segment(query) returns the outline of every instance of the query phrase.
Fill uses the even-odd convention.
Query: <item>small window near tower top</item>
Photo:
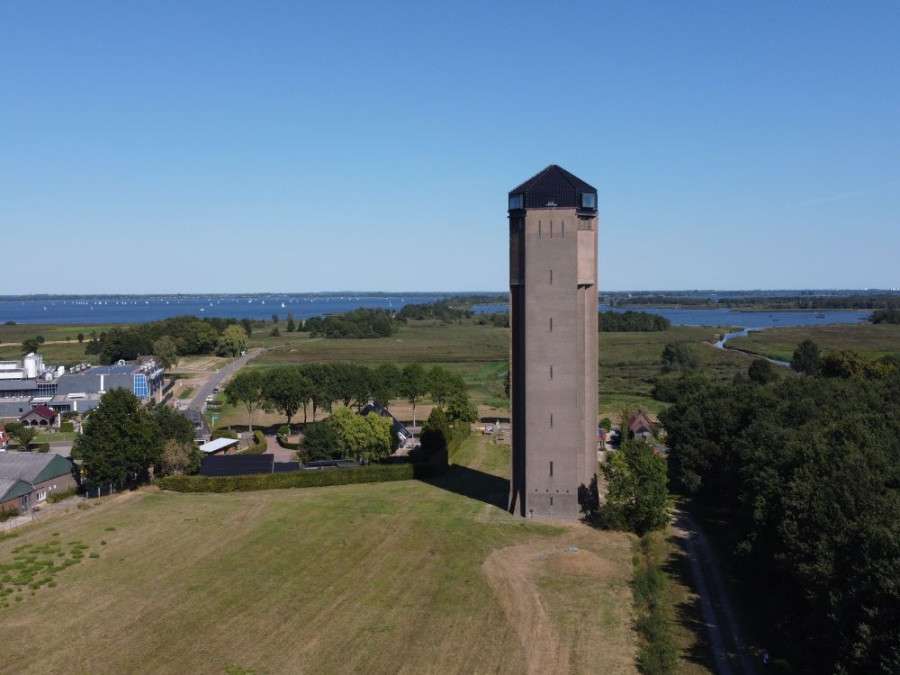
[[[523,195],[515,195],[509,197],[509,210],[519,209],[523,208]]]
[[[592,193],[581,193],[581,208],[596,208],[596,195]]]

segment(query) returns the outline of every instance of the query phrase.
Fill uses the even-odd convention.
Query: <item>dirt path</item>
[[[522,645],[530,674],[559,673],[569,672],[569,660],[567,651],[562,650],[559,638],[541,602],[540,596],[530,577],[532,561],[548,549],[548,544],[527,544],[500,549],[492,552],[483,564],[483,571],[509,622],[515,627]]]
[[[677,537],[683,540],[701,610],[703,621],[707,628],[716,671],[720,675],[744,674],[753,675],[757,672],[756,664],[747,649],[747,643],[736,615],[727,582],[723,577],[714,550],[695,521],[685,513],[678,511],[675,515],[673,528]]]

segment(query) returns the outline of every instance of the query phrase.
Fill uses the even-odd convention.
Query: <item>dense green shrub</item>
[[[41,453],[48,453],[50,450],[50,444],[46,442],[42,442],[44,443],[39,443],[30,445],[29,448],[31,451]]]
[[[67,490],[55,493],[49,495],[46,501],[51,504],[60,502],[66,499],[75,495],[78,491],[78,487],[73,487]]]
[[[70,421],[68,422],[62,422],[60,425],[60,432],[70,433],[74,431],[74,424]]]
[[[235,439],[239,438],[237,432],[229,428],[222,427],[213,431],[211,436],[211,440],[215,440],[219,438],[224,438]]]
[[[374,464],[360,467],[276,473],[247,476],[214,477],[196,476],[171,476],[160,479],[157,484],[163,489],[179,492],[225,492],[314,487],[431,478],[440,475],[446,467],[436,464],[405,464],[383,465]]]
[[[289,442],[285,436],[280,434],[275,437],[280,447],[287,449],[294,450],[298,450],[302,444],[299,443]]]
[[[21,514],[16,510],[4,509],[0,509],[0,522],[4,522]]]

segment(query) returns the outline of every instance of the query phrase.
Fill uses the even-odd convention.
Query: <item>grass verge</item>
[[[639,670],[646,675],[660,675],[674,672],[677,661],[677,650],[673,640],[671,628],[673,611],[666,599],[668,579],[663,567],[668,551],[664,535],[659,532],[651,532],[635,543],[633,587],[637,631],[640,637],[638,656]]]

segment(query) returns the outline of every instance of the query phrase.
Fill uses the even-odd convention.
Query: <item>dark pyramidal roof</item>
[[[591,193],[596,195],[598,190],[556,164],[547,167],[509,192],[509,196],[522,195],[524,199],[523,208],[540,208],[552,204],[559,207],[576,207],[580,206],[578,194]]]

